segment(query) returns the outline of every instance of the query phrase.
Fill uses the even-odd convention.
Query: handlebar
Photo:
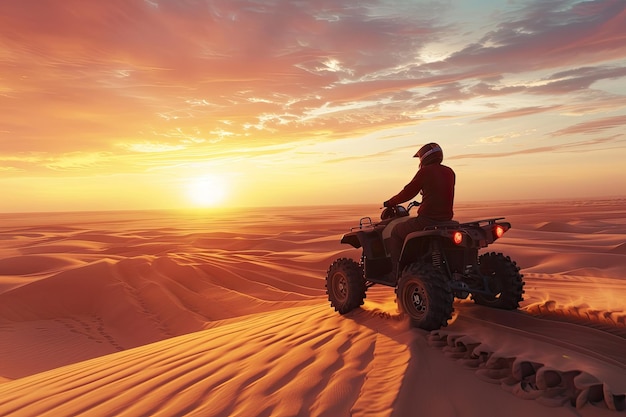
[[[381,220],[385,220],[393,218],[398,217],[408,216],[410,211],[414,207],[419,206],[421,203],[417,201],[413,201],[408,204],[406,208],[402,205],[398,205],[391,207],[386,207],[381,214]]]
[[[411,208],[419,206],[422,203],[417,201],[413,201],[409,203],[407,207],[407,211],[410,211],[411,209]]]
[[[417,201],[412,201],[407,205],[406,210],[410,212],[411,208],[421,205],[421,202]],[[405,208],[401,205],[398,205],[391,207],[386,207],[384,206],[379,209],[391,208],[394,209],[397,207],[400,207]]]

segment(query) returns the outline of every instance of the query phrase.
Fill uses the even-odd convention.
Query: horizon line
[[[135,209],[129,208],[98,210],[89,209],[83,210],[63,210],[23,211],[19,212],[13,211],[0,211],[0,216],[11,215],[63,214],[67,214],[78,213],[82,214],[95,213],[123,213],[146,212],[222,212],[228,210],[263,209],[313,208],[334,207],[345,207],[364,206],[368,205],[375,206],[381,206],[381,203],[367,203],[326,204],[287,204],[283,205],[231,206],[191,207],[172,207]],[[586,201],[595,202],[609,200],[617,200],[626,199],[626,195],[610,195],[608,196],[598,196],[589,198],[577,197],[526,198],[512,199],[468,200],[455,201],[455,206],[473,206],[482,204],[497,204],[518,203],[522,202],[527,203],[534,203]]]

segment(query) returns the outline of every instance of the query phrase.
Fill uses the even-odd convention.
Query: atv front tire
[[[403,272],[396,289],[396,295],[400,309],[409,316],[412,326],[428,330],[435,330],[447,326],[447,322],[452,317],[454,297],[449,285],[447,276],[430,264],[415,263],[408,266]]]
[[[360,265],[352,259],[344,258],[339,258],[332,263],[327,272],[326,283],[326,291],[331,305],[335,310],[341,314],[345,314],[355,309],[364,303],[366,287],[362,269]]]
[[[473,294],[472,297],[476,304],[507,310],[514,310],[519,308],[519,302],[523,300],[524,287],[523,277],[517,264],[507,256],[506,257],[501,253],[490,252],[479,256],[479,270],[482,276],[487,277],[487,282],[488,288],[492,293],[492,295],[484,294]]]

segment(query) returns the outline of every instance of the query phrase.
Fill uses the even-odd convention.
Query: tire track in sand
[[[545,405],[558,406],[568,404],[580,408],[588,404],[600,405],[614,411],[626,411],[626,339],[590,327],[538,318],[519,311],[506,311],[491,309],[467,303],[455,305],[459,313],[455,321],[447,328],[431,332],[428,338],[430,346],[441,348],[447,356],[456,360],[462,365],[475,370],[477,376],[483,380],[498,384],[504,389],[521,398],[534,399]]]

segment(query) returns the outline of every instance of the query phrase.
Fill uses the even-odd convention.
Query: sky
[[[152,209],[211,206],[218,207],[359,204],[377,206],[401,190],[418,170],[419,160],[411,157],[424,143],[437,142],[444,149],[444,163],[456,170],[456,202],[564,198],[583,199],[626,196],[626,0],[438,0],[107,0],[22,0],[0,2],[0,168],[1,212]]]

